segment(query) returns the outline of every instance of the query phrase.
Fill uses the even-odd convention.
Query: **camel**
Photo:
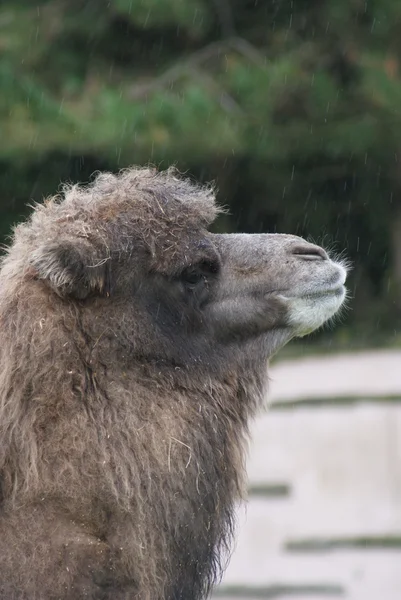
[[[0,265],[0,600],[200,600],[208,597],[219,578],[233,537],[235,505],[243,498],[246,479],[244,464],[249,423],[265,403],[268,359],[292,338],[310,333],[336,314],[345,300],[346,265],[331,259],[323,249],[296,236],[280,234],[216,234],[207,229],[219,213],[213,186],[201,186],[170,169],[162,173],[149,167],[133,167],[118,174],[101,173],[87,186],[65,186],[60,194],[35,207],[29,219],[15,228],[12,241]]]

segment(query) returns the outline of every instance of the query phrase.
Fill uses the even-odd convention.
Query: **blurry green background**
[[[173,163],[202,181],[217,180],[220,202],[230,207],[230,213],[216,225],[225,231],[284,232],[300,234],[344,253],[354,263],[350,282],[352,307],[335,333],[338,345],[400,344],[401,278],[401,0],[1,0],[0,5],[0,241],[5,244],[12,225],[29,212],[27,205],[57,191],[61,181],[88,181],[95,170],[118,169],[133,164],[152,162],[162,169]],[[324,332],[315,338],[316,344],[327,339]]]

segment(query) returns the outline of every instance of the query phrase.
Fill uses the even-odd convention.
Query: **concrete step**
[[[314,600],[318,597],[327,599],[339,597],[348,600],[398,600],[401,596],[401,552],[353,551],[342,551],[318,555],[276,556],[266,553],[255,560],[255,553],[250,558],[240,552],[233,560],[221,585],[219,597],[232,598],[238,589],[237,597],[264,598],[306,598]],[[242,576],[245,567],[247,569],[248,589],[244,590],[244,582]]]
[[[271,382],[269,396],[269,401],[283,400],[297,398],[317,398],[325,396],[383,396],[401,394],[401,350],[376,350],[375,351],[310,357],[302,359],[281,361],[273,364],[270,369]]]
[[[253,425],[248,467],[250,496],[247,508],[238,509],[238,531],[236,547],[222,583],[213,598],[232,600],[278,599],[283,600],[401,600],[401,401],[371,401],[374,396],[401,396],[401,351],[384,351],[369,353],[313,358],[277,363],[272,368],[271,401],[282,405],[262,416]],[[359,403],[336,402],[336,398],[350,397],[359,396]],[[313,408],[292,401],[316,399]],[[332,398],[329,405],[324,398]]]

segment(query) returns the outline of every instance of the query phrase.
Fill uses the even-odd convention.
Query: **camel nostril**
[[[297,255],[306,260],[327,260],[328,256],[324,249],[316,245],[310,244],[305,243],[305,244],[298,245],[292,248],[292,254]]]

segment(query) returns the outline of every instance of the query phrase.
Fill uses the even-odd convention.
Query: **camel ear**
[[[44,280],[61,296],[66,297],[68,296],[83,300],[93,293],[109,296],[111,292],[110,257],[100,258],[90,246],[81,240],[74,244],[69,241],[50,242],[39,247],[31,256],[30,264],[34,271],[34,276],[38,279]]]

